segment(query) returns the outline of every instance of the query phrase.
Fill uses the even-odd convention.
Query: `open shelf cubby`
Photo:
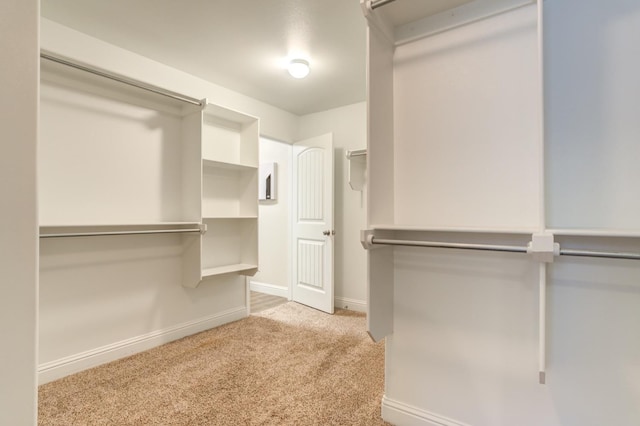
[[[243,166],[258,167],[258,147],[259,127],[257,118],[214,105],[208,104],[204,111],[202,142],[202,155],[204,160]]]
[[[258,187],[257,176],[257,168],[253,167],[241,166],[203,160],[203,184],[202,211],[203,217],[257,217],[257,191]]]
[[[202,245],[202,274],[203,278],[211,276],[235,272],[247,275],[253,275],[257,271],[258,265],[257,241],[258,235],[258,227],[257,218],[222,218],[218,219],[204,219],[207,229]]]

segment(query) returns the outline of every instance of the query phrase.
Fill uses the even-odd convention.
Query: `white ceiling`
[[[69,0],[41,0],[42,16],[97,38],[299,115],[320,111],[365,100],[366,24],[357,0]],[[297,52],[307,57],[311,65],[311,74],[306,78],[298,81],[289,76],[284,67],[287,57]]]

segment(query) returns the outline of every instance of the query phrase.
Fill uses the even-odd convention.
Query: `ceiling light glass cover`
[[[309,62],[303,59],[294,59],[289,62],[288,68],[288,72],[292,77],[300,79],[305,77],[309,74],[310,70]]]

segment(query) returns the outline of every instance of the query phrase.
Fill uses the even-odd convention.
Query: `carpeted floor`
[[[349,425],[385,425],[380,416],[380,403],[383,392],[384,370],[384,344],[371,342],[365,331],[365,318],[363,314],[339,310],[333,316],[290,302],[233,323],[170,343],[166,345],[41,386],[39,390],[39,425]]]

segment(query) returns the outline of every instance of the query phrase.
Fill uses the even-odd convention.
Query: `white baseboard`
[[[250,280],[250,290],[266,294],[282,297],[289,299],[289,292],[288,288],[271,284]],[[334,300],[335,307],[345,309],[367,313],[367,306],[366,301],[341,297],[335,297]]]
[[[259,282],[251,280],[250,283],[250,290],[258,292],[275,296],[283,297],[289,300],[289,292],[288,288],[271,284]]]
[[[387,398],[385,394],[382,401],[382,416],[384,420],[398,426],[470,426],[470,425],[453,420],[437,414],[433,413]]]
[[[354,311],[367,313],[367,306],[366,301],[363,301],[354,299],[339,297],[335,297],[334,300],[335,307],[345,309],[353,310]]]
[[[135,354],[187,336],[247,317],[247,307],[240,307],[213,315],[184,323],[178,325],[97,348],[38,365],[38,383],[42,384],[103,364]]]

